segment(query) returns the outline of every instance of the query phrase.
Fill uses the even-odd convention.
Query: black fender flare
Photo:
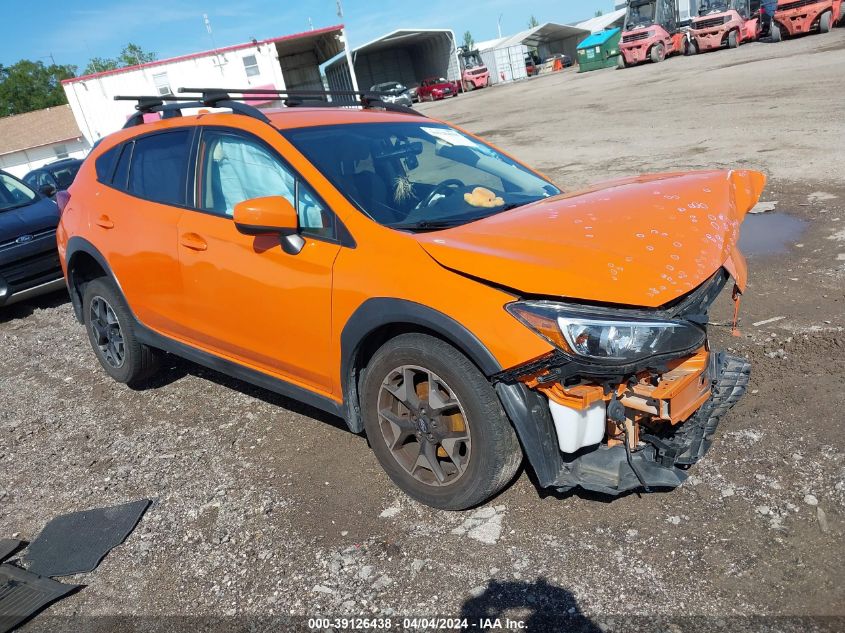
[[[481,341],[463,325],[449,316],[429,307],[412,301],[397,298],[381,297],[368,299],[356,309],[344,326],[340,336],[341,356],[341,384],[347,423],[352,432],[359,433],[363,430],[363,422],[360,414],[357,369],[355,363],[362,344],[369,335],[382,328],[390,326],[419,327],[439,335],[466,355],[488,378],[503,370],[498,361]]]
[[[67,269],[67,281],[72,304],[76,318],[81,324],[83,321],[81,296],[77,291],[76,281],[74,277],[74,269],[73,265],[74,259],[79,253],[84,253],[92,257],[105,272],[108,277],[117,285],[121,293],[123,292],[121,285],[119,281],[114,274],[106,259],[92,243],[82,237],[74,236],[69,239],[66,249],[65,258]]]

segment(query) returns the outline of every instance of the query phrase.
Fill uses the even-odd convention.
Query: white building
[[[691,18],[697,15],[700,0],[677,0],[680,24],[684,25],[688,24]],[[617,1],[615,4],[615,10],[626,10],[627,6],[627,0],[623,1]]]
[[[179,87],[196,88],[244,89],[248,88],[324,90],[320,66],[344,51],[343,25],[338,25],[302,33],[215,49],[65,80],[62,83],[77,122],[83,134],[92,144],[104,136],[122,127],[135,110],[132,101],[115,101],[114,96],[161,95],[176,94]],[[250,101],[257,106],[261,102]]]
[[[0,168],[18,177],[22,177],[30,171],[51,162],[65,158],[85,158],[91,146],[80,131],[70,107],[65,105],[53,107],[17,115],[0,118]]]
[[[556,54],[565,54],[575,60],[577,46],[580,41],[590,35],[590,31],[573,26],[554,23],[545,23],[513,35],[486,41],[475,44],[490,73],[490,84],[501,83],[521,79],[527,76],[526,59],[529,49],[535,50],[540,59],[544,60]]]
[[[623,26],[626,13],[626,9],[623,3],[623,8],[617,9],[610,13],[597,16],[576,24],[577,27],[595,33],[599,33],[607,29],[621,27]]]

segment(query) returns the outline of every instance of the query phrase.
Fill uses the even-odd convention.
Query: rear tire
[[[696,41],[692,40],[687,42],[685,48],[684,54],[687,56],[695,56],[698,52],[698,47]]]
[[[780,26],[776,21],[772,21],[770,29],[771,31],[771,38],[774,43],[781,42],[783,38],[783,34]]]
[[[662,43],[658,43],[651,48],[650,55],[651,61],[654,63],[658,63],[662,61],[665,57],[665,51],[664,47]]]
[[[121,293],[114,282],[103,276],[90,282],[85,286],[82,303],[83,311],[83,319],[90,342],[99,362],[108,375],[116,381],[131,386],[138,386],[154,374],[158,366],[158,351],[139,342],[136,336],[134,319]]]
[[[409,496],[429,506],[449,510],[463,510],[484,502],[500,491],[514,476],[521,462],[522,454],[518,440],[491,384],[471,361],[448,343],[431,336],[416,333],[397,336],[379,349],[369,363],[362,382],[361,407],[367,437],[378,460],[393,482]]]
[[[737,48],[739,44],[738,36],[736,31],[732,31],[728,34],[728,38],[727,42],[728,48],[733,49]]]
[[[832,24],[832,12],[828,11],[821,15],[820,19],[819,26],[820,33],[826,33],[830,32]]]
[[[626,67],[624,56],[621,54],[618,55],[617,64],[617,69],[625,69]]]

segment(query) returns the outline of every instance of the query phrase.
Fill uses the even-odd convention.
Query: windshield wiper
[[[389,225],[393,228],[400,230],[436,230],[454,227],[469,221],[470,220],[463,220],[457,221],[453,219],[449,220],[425,220],[415,223]]]

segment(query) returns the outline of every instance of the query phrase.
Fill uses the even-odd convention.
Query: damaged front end
[[[555,351],[496,376],[496,389],[518,433],[541,486],[565,491],[577,487],[613,495],[637,488],[675,488],[687,478],[685,470],[700,459],[709,448],[721,417],[744,395],[751,367],[744,359],[711,351],[706,339],[707,310],[731,277],[723,267],[701,286],[672,305],[661,309],[620,309],[545,301],[518,301],[507,306],[510,313],[554,345]],[[736,285],[733,299],[739,299]]]

